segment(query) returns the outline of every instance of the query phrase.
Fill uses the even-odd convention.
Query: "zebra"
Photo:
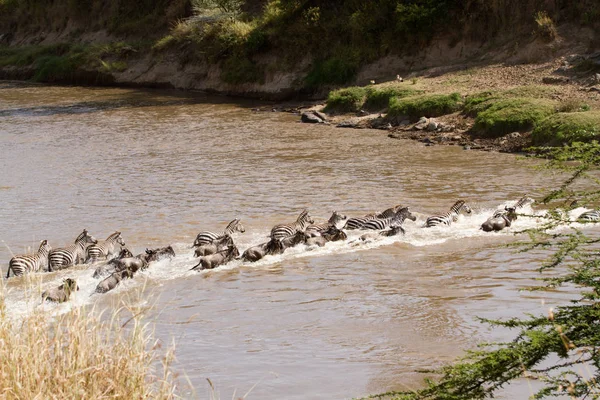
[[[239,219],[235,219],[230,222],[222,233],[216,233],[209,231],[203,231],[198,234],[194,242],[192,247],[198,247],[203,245],[210,244],[215,240],[227,235],[231,235],[235,232],[245,233],[245,229],[241,223]]]
[[[121,236],[121,232],[117,231],[107,237],[107,239],[91,246],[87,247],[87,258],[84,263],[89,263],[97,261],[103,259],[107,259],[115,253],[116,243],[123,247],[125,246],[125,243]]]
[[[459,214],[463,209],[467,214],[471,214],[471,210],[466,204],[464,200],[459,200],[453,205],[447,213],[428,217],[426,221],[425,227],[431,227],[439,225],[451,225],[451,223],[457,220]]]
[[[505,207],[505,209],[503,210],[496,210],[493,215],[492,218],[499,218],[507,214],[507,209],[510,208],[514,209],[515,212],[519,209],[529,204],[531,204],[535,202],[535,200],[531,198],[526,195],[525,195],[519,199],[513,206],[509,207]]]
[[[270,234],[270,238],[280,240],[293,235],[298,232],[304,232],[309,225],[314,223],[314,220],[309,216],[308,210],[304,209],[297,218],[296,222],[289,224],[280,224],[273,227]]]
[[[327,231],[331,226],[336,227],[338,223],[347,219],[345,215],[341,214],[334,210],[331,216],[328,221],[324,223],[311,225],[306,228],[306,233],[310,236],[320,236],[323,232]]]
[[[349,218],[343,228],[347,230],[362,229],[363,225],[369,221],[377,219],[383,219],[393,217],[399,209],[403,208],[400,204],[395,206],[387,209],[380,213],[371,213],[366,215],[362,217]]]
[[[600,221],[600,210],[590,210],[592,211],[587,211],[578,216],[577,219],[580,222],[596,222]]]
[[[19,255],[15,256],[10,260],[6,278],[8,280],[11,269],[13,272],[13,276],[19,276],[31,272],[37,272],[46,269],[48,266],[48,254],[52,249],[46,240],[42,240],[38,250],[34,255]]]
[[[410,211],[408,207],[402,207],[394,216],[387,218],[383,218],[375,219],[368,221],[363,225],[362,229],[371,230],[381,230],[386,229],[392,226],[401,226],[404,220],[409,219],[415,221],[416,217]]]
[[[49,258],[49,265],[48,269],[50,272],[56,269],[62,269],[81,263],[84,259],[86,252],[86,245],[90,243],[96,245],[98,241],[92,236],[88,234],[87,230],[84,229],[80,235],[75,240],[73,245],[65,248],[58,248],[50,251],[48,258]]]

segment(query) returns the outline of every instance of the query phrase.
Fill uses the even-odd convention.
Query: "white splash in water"
[[[92,277],[96,265],[83,269],[79,267],[53,273],[53,277],[40,285],[31,284],[32,289],[25,290],[12,288],[6,296],[7,309],[11,318],[21,318],[38,308],[56,315],[62,314],[74,308],[94,303],[103,296],[112,296],[143,286],[147,280],[157,283],[208,273],[208,271],[189,271],[198,261],[188,243],[175,243],[173,247],[177,256],[171,260],[167,259],[152,263],[147,270],[137,273],[133,279],[124,280],[108,294],[95,294],[95,288],[101,280]],[[404,225],[407,234],[390,237],[383,237],[365,241],[358,240],[365,231],[348,231],[348,241],[329,242],[323,247],[309,247],[302,245],[287,250],[284,254],[266,257],[253,263],[236,260],[210,271],[234,270],[241,267],[264,268],[294,259],[364,251],[381,247],[400,243],[420,247],[433,246],[449,241],[477,237],[497,237],[501,235],[506,237],[525,229],[534,228],[544,222],[545,210],[534,211],[529,205],[518,211],[528,216],[520,216],[513,226],[500,232],[486,233],[479,229],[481,225],[497,209],[488,209],[474,210],[470,216],[460,215],[457,221],[450,226],[423,227],[427,216],[419,215],[416,221],[406,221]],[[41,303],[41,291],[58,286],[67,277],[76,279],[80,290],[72,294],[70,301],[63,304]],[[236,243],[241,253],[246,249],[268,240],[269,230],[262,232],[247,233],[236,236]],[[578,207],[569,213],[569,217],[573,220],[587,209]],[[573,228],[584,229],[594,224],[572,223]],[[515,202],[510,201],[498,206],[499,210]]]

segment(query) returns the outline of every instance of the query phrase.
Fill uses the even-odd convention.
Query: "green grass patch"
[[[385,109],[389,107],[390,98],[401,98],[418,94],[420,91],[410,88],[387,87],[383,88],[355,86],[336,90],[330,92],[328,96],[325,112],[355,112],[361,109],[376,111]]]
[[[423,92],[412,88],[399,88],[395,87],[375,88],[368,87],[366,90],[366,98],[362,107],[366,109],[375,111],[384,109],[389,107],[390,98],[402,98],[416,95]]]
[[[362,107],[367,95],[367,90],[363,87],[349,87],[347,88],[331,91],[328,96],[325,109],[326,112],[353,112],[357,111]]]
[[[588,142],[592,140],[598,140],[600,136],[600,111],[591,111],[587,112],[557,113],[543,120],[537,125],[532,134],[533,144],[537,146],[557,146],[574,142]]]
[[[474,130],[487,137],[498,137],[516,131],[521,131],[528,130],[535,127],[541,121],[555,112],[557,103],[553,101],[544,99],[522,98],[512,98],[508,99],[502,99],[494,102],[478,113],[475,121]]]
[[[463,106],[463,102],[460,93],[454,93],[447,95],[433,94],[412,96],[404,98],[392,97],[389,103],[388,116],[392,117],[401,116],[408,116],[410,119],[415,120],[422,116],[431,117],[435,117],[451,113],[460,110]]]

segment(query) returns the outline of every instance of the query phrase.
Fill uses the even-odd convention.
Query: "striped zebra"
[[[98,241],[92,236],[88,234],[87,230],[84,229],[80,235],[75,240],[74,244],[65,248],[58,248],[50,251],[49,256],[49,264],[48,269],[50,272],[58,269],[63,269],[80,263],[84,261],[86,253],[86,244],[97,244]]]
[[[386,229],[393,226],[397,227],[402,225],[403,222],[407,219],[416,220],[416,216],[411,213],[408,207],[404,207],[399,210],[394,216],[387,218],[383,218],[375,219],[368,221],[363,225],[362,229],[369,230],[381,230]]]
[[[587,211],[581,214],[577,219],[580,222],[596,222],[600,221],[600,210],[590,210],[592,211]]]
[[[40,244],[38,251],[32,255],[22,255],[14,256],[10,261],[6,277],[8,280],[11,269],[13,272],[13,276],[19,276],[31,272],[37,272],[46,269],[48,266],[48,255],[52,248],[48,244],[47,240],[43,240]]]
[[[509,207],[505,207],[505,209],[503,210],[496,210],[493,215],[492,218],[497,218],[502,217],[502,216],[507,214],[507,209],[512,208],[514,212],[515,212],[527,205],[535,202],[535,200],[531,198],[526,195],[525,195],[519,199],[513,206]]]
[[[324,232],[325,232],[332,227],[337,227],[337,224],[347,219],[345,215],[341,214],[334,210],[331,216],[328,221],[324,223],[311,225],[306,228],[306,233],[310,236],[320,236]]]
[[[402,208],[401,204],[393,207],[389,208],[378,214],[374,213],[368,214],[362,217],[349,218],[343,228],[344,229],[349,230],[362,229],[365,223],[372,220],[389,218],[394,216],[398,210]]]
[[[98,261],[98,260],[107,259],[115,253],[115,248],[117,244],[122,247],[125,247],[125,242],[121,236],[121,232],[117,231],[108,236],[106,240],[98,242],[97,244],[90,245],[87,249],[87,257],[84,263],[90,263]]]
[[[210,244],[215,240],[227,235],[231,236],[235,232],[245,233],[245,229],[241,223],[239,219],[235,219],[230,222],[222,233],[217,233],[209,231],[203,231],[198,234],[194,242],[192,247],[198,247],[203,245]]]
[[[296,222],[289,224],[280,224],[273,227],[271,231],[270,237],[273,239],[280,240],[293,235],[299,232],[303,232],[309,225],[314,223],[314,220],[309,216],[308,210],[304,209],[297,218]]]
[[[426,227],[431,227],[439,225],[451,225],[451,223],[457,220],[458,216],[463,209],[467,214],[471,214],[471,209],[466,205],[465,201],[459,200],[453,205],[447,213],[428,217],[426,221]]]

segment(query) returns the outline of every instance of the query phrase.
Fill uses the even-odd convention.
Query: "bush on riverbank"
[[[463,107],[463,101],[460,93],[453,93],[448,95],[442,94],[429,94],[413,96],[402,98],[394,97],[390,99],[388,114],[389,117],[409,117],[411,120],[415,120],[422,116],[429,117],[435,117],[455,112],[459,110]]]
[[[158,376],[154,370],[158,360],[156,351],[158,344],[140,316],[140,310],[121,310],[114,313],[108,320],[85,308],[76,308],[56,318],[50,317],[41,310],[35,310],[21,322],[10,320],[4,302],[5,288],[0,283],[0,377],[1,397],[24,399],[43,398],[83,398],[87,399],[108,398],[141,399],[145,398],[168,399],[175,397],[175,386],[170,368],[173,356],[170,350],[162,361],[163,371]],[[122,319],[129,311],[132,316],[121,326]]]
[[[558,104],[554,101],[545,99],[523,98],[509,98],[487,103],[487,101],[478,104],[480,111],[478,111],[473,130],[485,137],[498,137],[516,131],[523,131],[532,129],[543,120],[555,112]],[[481,106],[485,104],[487,105],[482,111]]]
[[[540,123],[534,130],[532,134],[533,145],[541,146],[557,146],[579,141],[586,142],[593,140],[597,140],[600,135],[600,111],[558,113],[547,118]]]
[[[361,109],[373,111],[377,111],[385,109],[389,107],[390,99],[394,97],[401,98],[413,95],[420,92],[414,89],[410,88],[384,87],[384,88],[369,87],[350,87],[331,91],[328,95],[325,112],[355,112]]]

